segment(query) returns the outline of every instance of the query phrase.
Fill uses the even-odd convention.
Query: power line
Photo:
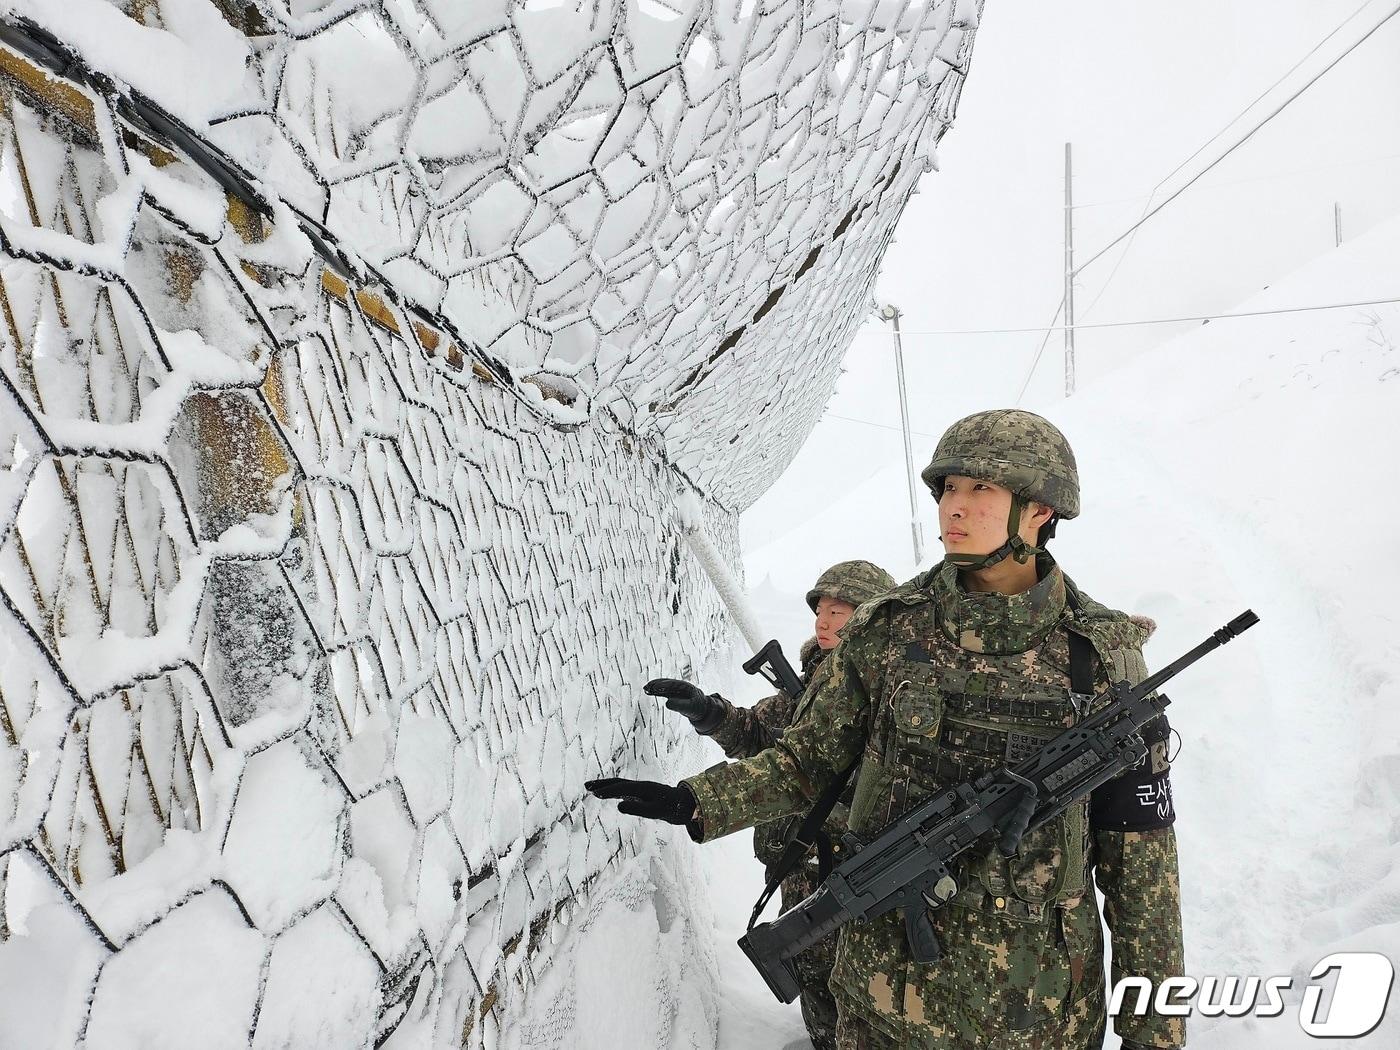
[[[1137,230],[1253,136],[1259,130],[1282,111],[1400,11],[1400,4],[1388,14],[1224,152],[1154,208],[1152,202],[1161,186],[1184,168],[1290,76],[1374,1],[1366,0],[1304,55],[1288,70],[1195,151],[1158,182],[1146,199],[1147,203],[1143,213],[1135,223],[1074,270],[1071,279],[1127,238],[1129,243],[1086,311],[1086,315],[1095,308],[1121,267]],[[1400,302],[1400,298],[1368,301],[1187,317],[1102,323],[1076,324],[1075,328],[1110,328],[1225,319],[1385,304]],[[1062,296],[1049,327],[978,330],[912,331],[903,334],[935,336],[1044,333],[1041,344],[1031,363],[1015,402],[1019,406],[1053,332],[1065,330],[1065,326],[1055,326],[1066,301]],[[1395,154],[1351,163],[1367,163],[1395,159]],[[1079,206],[1083,208],[1118,202],[1099,202]],[[1317,168],[1291,173],[1299,174]],[[851,420],[860,424],[868,421]],[[1266,179],[1281,175],[1260,177]]]
[[[1364,0],[1364,2],[1305,54],[1288,70],[1247,105],[1215,134],[1160,181],[1154,189],[1153,194],[1168,180],[1184,168],[1243,117],[1256,105],[1295,72],[1310,58],[1375,0]]]
[[[1080,324],[1074,326],[1076,330],[1116,328],[1252,317],[1400,303],[1400,296],[1348,302],[1289,307],[1209,315],[1201,315]],[[1054,325],[1048,328],[1042,326],[998,329],[903,331],[905,336],[959,336],[1007,334],[1045,333],[1048,341],[1049,332],[1066,330],[1064,325]],[[862,334],[872,330],[862,329]]]
[[[1204,175],[1248,141],[1264,126],[1285,109],[1357,47],[1368,39],[1400,11],[1398,4],[1349,47],[1334,59],[1221,154],[1194,175],[1164,200],[1147,211],[1138,221],[1079,266],[1075,272],[1079,273],[1103,256],[1176,199]]]
[[[1198,156],[1290,76],[1369,5],[1373,0],[1363,0],[1362,4],[1303,56],[1288,70],[1247,105],[1208,140],[1157,183],[1147,197],[1142,214],[1130,230],[1127,243],[1115,262],[1113,268],[1084,312],[1086,320],[1099,303],[1119,272],[1135,240],[1137,230],[1149,217],[1152,202],[1163,185]]]
[[[1196,153],[1192,154],[1161,178],[1155,186],[1152,186],[1152,191],[1147,197],[1147,204],[1142,205],[1142,214],[1138,218],[1137,222],[1128,231],[1128,239],[1127,244],[1123,246],[1123,251],[1119,252],[1119,257],[1113,264],[1113,269],[1109,271],[1109,275],[1103,279],[1103,284],[1100,284],[1098,292],[1085,310],[1084,315],[1086,319],[1099,304],[1109,287],[1113,282],[1114,277],[1119,276],[1119,270],[1123,269],[1123,263],[1128,257],[1128,252],[1133,251],[1133,245],[1137,238],[1137,231],[1151,216],[1150,212],[1152,205],[1152,200],[1154,200],[1159,189],[1174,175],[1192,161],[1204,153],[1207,148],[1232,127],[1236,125],[1243,116],[1261,102],[1265,98],[1276,88],[1300,69],[1304,63],[1319,51],[1325,43],[1342,31],[1345,26],[1349,22],[1368,7],[1371,6],[1372,0],[1362,0],[1361,6],[1341,20],[1335,28],[1309,49],[1305,56],[1304,55],[1288,69],[1287,73],[1285,73],[1257,95],[1252,101],[1232,117],[1226,125],[1219,130],[1197,148]],[[1303,85],[1303,90],[1309,90],[1307,89],[1317,82],[1317,78],[1322,77],[1322,73],[1320,73],[1307,84]],[[1195,177],[1199,178],[1212,168],[1215,165],[1209,165]],[[1357,46],[1355,43],[1342,54],[1345,55]],[[1226,153],[1215,162],[1216,164],[1230,154]],[[1093,256],[1093,259],[1089,259],[1089,262],[1099,258],[1099,256]],[[1190,181],[1187,186],[1183,186],[1182,190],[1186,189],[1190,185]],[[1274,118],[1266,118],[1265,123]],[[1177,195],[1173,195],[1173,199],[1180,194],[1180,189]],[[1284,106],[1288,106],[1288,102],[1285,102]],[[1171,202],[1163,202],[1163,208],[1165,204]],[[1263,128],[1263,123],[1259,126]],[[1322,72],[1326,73],[1327,69]],[[1103,251],[1098,254],[1102,255]],[[1289,98],[1289,102],[1293,100]],[[1084,266],[1088,266],[1087,262]]]
[[[1132,229],[1126,245],[1118,257],[1112,269],[1083,314],[1086,319],[1096,307],[1118,274],[1135,241],[1136,231],[1149,217],[1148,212],[1158,192],[1165,183],[1199,155],[1299,68],[1346,25],[1373,1],[1363,0],[1362,4],[1303,56],[1287,71],[1249,103],[1240,112],[1188,157],[1158,182],[1147,197],[1143,212]]]
[[[1380,163],[1400,159],[1400,153],[1379,156],[1294,169],[1211,184],[1201,189],[1215,190],[1262,181],[1271,181],[1293,176],[1338,168]],[[1074,205],[1074,211],[1090,208],[1105,207],[1153,199],[1155,191],[1151,194]]]
[[[1151,204],[1162,186],[1214,143],[1261,101],[1292,75],[1374,1],[1365,1],[1211,137],[1156,184],[1149,195],[1142,215],[1130,228],[1077,268],[1070,276],[1071,281],[1084,269],[1126,238],[1127,244],[1116,260],[1113,268],[1084,312],[1086,316],[1093,311],[1117,275],[1131,248],[1138,229],[1245,142],[1381,27],[1400,10],[1399,5],[1344,51],[1241,139],[1199,172],[1154,209]],[[1052,327],[1046,330],[1040,347],[1031,364],[1016,401],[1019,405],[1054,329],[1052,320]],[[1392,155],[1354,163],[1363,163],[1394,159]],[[1112,327],[1116,325],[1081,324],[1075,327]],[[1254,312],[1220,316],[1258,316]],[[1218,318],[1192,318],[1191,320],[1212,320]],[[1065,303],[1063,297],[1055,316]]]
[[[1014,404],[1019,406],[1031,379],[1048,343],[1049,337],[1055,329],[1055,322],[1059,317],[1065,304],[1065,299],[1063,295],[1046,330],[1038,351],[1031,363]]]
[[[854,423],[891,431],[902,434],[902,428],[872,421],[827,412],[823,415],[822,419],[830,419]],[[937,440],[937,435],[911,430],[911,434],[922,437]]]

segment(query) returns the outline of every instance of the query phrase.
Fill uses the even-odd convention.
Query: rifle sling
[[[762,912],[778,889],[782,881],[800,865],[814,846],[818,848],[820,877],[824,879],[834,862],[832,845],[829,838],[822,829],[860,761],[859,756],[829,783],[803,819],[796,833],[774,866],[773,873],[769,879],[752,912],[747,929],[752,929]]]

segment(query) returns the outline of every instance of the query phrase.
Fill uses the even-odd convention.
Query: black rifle
[[[1109,699],[1101,709],[1045,743],[1038,752],[1013,767],[1004,767],[931,797],[886,827],[856,853],[837,866],[816,892],[772,922],[755,925],[738,942],[779,1000],[791,1003],[801,992],[791,959],[850,921],[867,921],[900,907],[913,958],[922,963],[935,963],[942,952],[926,910],[943,905],[958,892],[953,863],[994,837],[1003,856],[1014,855],[1024,833],[1049,821],[1101,785],[1140,762],[1148,752],[1139,730],[1163,712],[1171,701],[1153,691],[1188,666],[1258,622],[1258,616],[1247,610],[1190,652],[1134,687],[1121,680],[1098,695]]]
[[[780,643],[775,639],[769,641],[742,665],[744,671],[751,675],[758,674],[793,700],[798,700],[803,690],[801,680],[784,655]]]

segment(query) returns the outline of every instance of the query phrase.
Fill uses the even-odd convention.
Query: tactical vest
[[[955,603],[967,603],[951,566],[941,567],[896,594],[889,616],[889,637],[880,673],[872,683],[869,732],[851,806],[850,827],[857,834],[874,832],[926,798],[1005,764],[1012,764],[1086,715],[1070,692],[1068,630],[1089,637],[1102,664],[1119,677],[1141,678],[1145,672],[1135,644],[1141,635],[1121,615],[1084,601],[1048,559],[1044,576],[1032,591],[1019,596],[977,596],[970,604],[1004,602],[1005,622],[990,624],[982,638],[977,624],[960,620]],[[963,864],[958,904],[1040,922],[1049,906],[1078,898],[1086,891],[1089,842],[1088,799],[1026,835],[1015,855],[1005,859],[995,847]]]

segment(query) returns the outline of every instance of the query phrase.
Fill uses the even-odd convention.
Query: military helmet
[[[869,561],[852,560],[835,564],[823,572],[806,596],[807,603],[815,614],[820,597],[827,597],[846,602],[854,606],[859,606],[894,588],[897,583],[889,573]]]
[[[952,424],[944,433],[928,466],[920,474],[937,500],[941,498],[944,477],[958,475],[1003,485],[1013,493],[1053,508],[1061,519],[1076,518],[1081,505],[1077,467],[1073,452],[1061,431],[1040,415],[1017,409],[999,409],[975,413]]]

